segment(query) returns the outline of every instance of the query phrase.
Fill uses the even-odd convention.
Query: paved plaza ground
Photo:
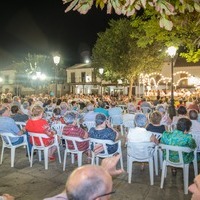
[[[3,163],[0,167],[0,194],[5,193],[9,193],[15,196],[17,200],[41,200],[46,197],[50,197],[55,195],[63,191],[66,180],[69,175],[76,167],[78,163],[72,164],[70,162],[70,157],[67,158],[67,167],[65,173],[62,169],[62,164],[59,164],[58,161],[49,163],[49,169],[47,170],[44,169],[44,163],[37,160],[37,154],[34,158],[34,163],[31,169],[29,165],[28,159],[25,154],[25,148],[21,148],[16,150],[15,168],[10,168],[10,151],[6,149],[4,153],[4,158]],[[178,170],[177,177],[172,176],[170,169],[168,171],[167,177],[164,184],[164,189],[160,189],[160,172],[159,176],[155,176],[154,182],[154,186],[150,186],[148,165],[145,165],[144,171],[140,171],[140,164],[134,164],[133,167],[132,183],[128,185],[128,177],[126,173],[119,176],[113,179],[113,188],[116,192],[111,199],[120,200],[187,200],[191,200],[191,194],[185,195],[183,193],[183,183],[182,170]],[[127,148],[123,147],[123,151],[124,167],[126,171],[126,149]],[[191,184],[194,178],[192,165],[190,171],[190,178],[189,183]],[[82,163],[86,164],[86,158],[85,156]],[[62,152],[62,161],[63,159],[63,150]],[[0,150],[1,148],[1,142],[0,144]]]

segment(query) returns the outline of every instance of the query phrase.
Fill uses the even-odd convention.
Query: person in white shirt
[[[197,111],[193,109],[194,110],[190,110],[189,113],[189,117],[192,123],[191,129],[190,129],[192,133],[198,133],[196,132],[200,133],[200,123],[198,121],[198,112]]]
[[[135,115],[135,120],[134,118],[135,126],[137,127],[129,129],[128,136],[127,135],[127,140],[131,142],[153,142],[158,143],[158,141],[154,135],[149,131],[147,131],[145,127],[148,121],[146,115],[145,115],[141,113]]]

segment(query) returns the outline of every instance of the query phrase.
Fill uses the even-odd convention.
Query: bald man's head
[[[90,165],[86,165],[79,168],[78,168],[74,171],[72,173],[68,179],[67,183],[66,184],[66,188],[68,199],[69,200],[92,200],[97,199],[97,197],[110,192],[112,191],[112,179],[108,172],[104,170],[105,169],[99,166]],[[106,197],[100,199],[107,199],[110,197],[108,196],[104,196]]]

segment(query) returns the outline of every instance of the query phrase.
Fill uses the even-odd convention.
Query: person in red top
[[[40,133],[45,134],[46,134],[50,137],[48,138],[44,138],[43,141],[46,146],[47,146],[53,143],[54,141],[54,136],[55,132],[54,131],[50,129],[50,126],[46,120],[42,118],[43,116],[44,111],[42,107],[38,105],[35,105],[32,109],[31,119],[28,120],[25,127],[26,131],[30,132],[34,132],[40,134]],[[53,147],[49,149],[49,155],[48,155],[50,160],[53,161],[55,160],[55,156],[54,155],[56,148],[57,147]],[[34,139],[36,144],[40,145],[40,142],[38,138],[36,138]],[[30,142],[31,143],[32,143],[31,139]]]
[[[63,130],[63,135],[78,137],[83,139],[88,138],[88,132],[81,128],[77,126],[77,120],[76,113],[72,112],[68,112],[64,117],[64,118],[66,125]],[[89,146],[89,141],[85,141],[87,142],[81,142],[77,143],[77,146],[80,151],[87,151]],[[69,148],[70,149],[74,149],[74,147],[71,141],[68,142]]]
[[[54,108],[53,112],[53,116],[50,118],[49,122],[51,125],[54,124],[62,123],[63,125],[65,123],[64,119],[61,115],[61,109],[59,107],[55,107],[57,108]]]

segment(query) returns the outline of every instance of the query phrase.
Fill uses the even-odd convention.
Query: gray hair
[[[29,102],[28,101],[24,101],[22,105],[24,109],[27,109],[29,106]]]
[[[92,104],[88,104],[87,107],[88,112],[89,111],[93,111],[94,109],[94,105]]]
[[[73,112],[67,112],[64,117],[64,119],[65,123],[70,124],[71,124],[75,121],[76,117],[76,114]]]
[[[141,113],[135,115],[135,120],[134,118],[135,122],[135,125],[138,127],[145,127],[145,126],[147,123],[147,119],[146,115],[145,115]]]

